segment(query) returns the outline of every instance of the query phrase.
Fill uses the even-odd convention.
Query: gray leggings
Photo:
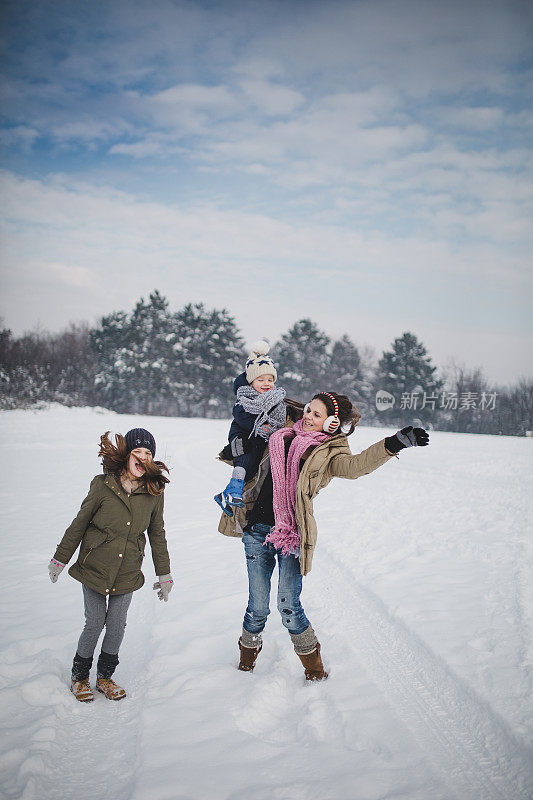
[[[132,592],[116,596],[109,596],[106,606],[106,596],[82,585],[84,598],[85,626],[80,637],[77,648],[77,653],[84,658],[92,657],[102,630],[105,624],[106,632],[102,644],[102,650],[106,653],[114,655],[118,653],[125,632],[127,612],[132,598]]]

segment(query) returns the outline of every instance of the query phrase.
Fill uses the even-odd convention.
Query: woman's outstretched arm
[[[390,460],[394,456],[389,452],[387,452],[385,445],[385,440],[381,440],[358,454],[340,453],[333,456],[328,466],[328,470],[331,477],[339,477],[349,479],[355,479],[372,472]]]
[[[427,446],[429,442],[429,435],[424,429],[407,426],[392,436],[378,442],[360,453],[355,455],[343,453],[333,456],[329,466],[330,476],[352,479],[368,474],[381,466],[402,449],[413,446]]]

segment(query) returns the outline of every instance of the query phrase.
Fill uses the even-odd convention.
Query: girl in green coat
[[[163,492],[168,479],[162,474],[169,471],[162,461],[154,461],[156,447],[154,436],[144,428],[129,430],[124,437],[117,433],[114,445],[109,438],[109,431],[101,436],[99,455],[102,459],[103,473],[95,477],[76,517],[66,531],[48,567],[53,584],[80,545],[78,559],[69,570],[69,574],[82,583],[85,614],[85,626],[80,637],[72,666],[71,690],[78,701],[89,702],[94,699],[89,682],[89,675],[97,642],[104,625],[106,629],[97,665],[96,689],[112,700],[121,700],[127,693],[110,678],[119,662],[118,653],[124,634],[127,613],[133,593],[145,583],[141,570],[147,533],[158,580],[154,585],[160,600],[166,601],[173,585],[163,519]]]

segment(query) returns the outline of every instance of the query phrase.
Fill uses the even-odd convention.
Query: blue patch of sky
[[[118,42],[132,48],[140,32],[134,24],[110,33],[102,30],[108,8],[105,2],[91,4],[90,8],[73,3],[43,3],[40,9],[8,2],[8,33],[13,33],[7,59],[7,70],[37,87],[47,82],[64,81],[55,102],[59,111],[63,100],[74,103],[68,111],[71,120],[77,120],[85,102],[95,103],[93,113],[97,115],[99,103],[106,99],[112,103],[119,84],[148,95],[179,83],[200,82],[206,86],[220,85],[223,76],[247,48],[250,35],[262,21],[272,27],[277,23],[257,4],[253,13],[236,31],[230,31],[237,3],[228,4],[224,30],[224,13],[217,3],[196,3],[194,7],[215,12],[217,23],[213,34],[206,32],[187,43],[184,35],[173,52],[166,47],[160,52],[142,49],[142,36],[139,42],[138,65],[140,71],[118,76],[110,70],[108,77],[101,70],[96,78],[65,75],[61,62],[74,53],[73,41],[94,42],[100,52]],[[244,201],[255,210],[272,211],[296,219],[308,213],[310,197],[317,201],[318,208],[334,207],[336,190],[327,188],[294,189],[276,186],[268,177],[248,176],[231,166],[203,172],[193,158],[198,139],[186,136],[180,143],[189,151],[183,155],[137,159],[108,153],[113,142],[131,142],[151,131],[149,125],[132,117],[133,133],[110,135],[105,143],[73,141],[60,145],[45,135],[38,138],[33,147],[23,151],[15,146],[6,150],[5,165],[37,176],[55,171],[79,174],[92,170],[113,176],[119,187],[133,190],[141,182],[145,193],[161,199],[172,198],[175,188],[174,179],[179,178],[180,199],[187,200],[189,195],[218,194],[223,189],[226,204],[237,207]],[[525,107],[519,85],[509,94],[477,90],[456,94],[432,93],[425,103],[402,97],[399,112],[409,122],[418,121],[427,126],[430,133],[428,143],[417,147],[417,152],[431,149],[436,134],[465,152],[477,152],[493,148],[501,151],[527,145],[528,135],[522,127],[509,125],[507,118],[485,130],[472,131],[435,117],[437,108],[501,107],[509,116]],[[424,188],[417,190],[414,200],[407,191],[387,187],[386,210],[377,213],[360,207],[355,212],[335,210],[337,224],[356,222],[359,226],[387,230],[391,236],[407,235],[418,230],[423,223],[417,220],[418,198],[424,195]],[[314,70],[312,64],[293,61],[287,84],[304,91],[308,99],[336,91],[371,88],[374,82],[356,70],[334,65]],[[519,78],[523,68],[521,58],[510,56],[507,69]],[[346,188],[347,199],[360,195],[357,185]],[[24,122],[20,110],[16,109],[11,125]],[[303,5],[288,4],[296,15],[304,13]],[[217,47],[217,41],[225,34],[232,43]],[[285,52],[286,65],[291,65],[291,52]],[[454,197],[468,204],[467,191],[463,197]],[[54,103],[49,100],[45,102],[50,111]],[[41,34],[41,42],[35,40],[35,33]]]

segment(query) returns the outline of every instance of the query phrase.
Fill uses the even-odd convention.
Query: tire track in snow
[[[452,791],[463,800],[530,800],[533,783],[532,755],[488,705],[451,673],[444,662],[433,653],[401,622],[392,616],[381,601],[369,590],[358,584],[349,570],[331,555],[322,550],[321,556],[328,562],[330,582],[320,578],[324,598],[329,598],[327,605],[334,609],[339,631],[377,685],[390,702]]]

